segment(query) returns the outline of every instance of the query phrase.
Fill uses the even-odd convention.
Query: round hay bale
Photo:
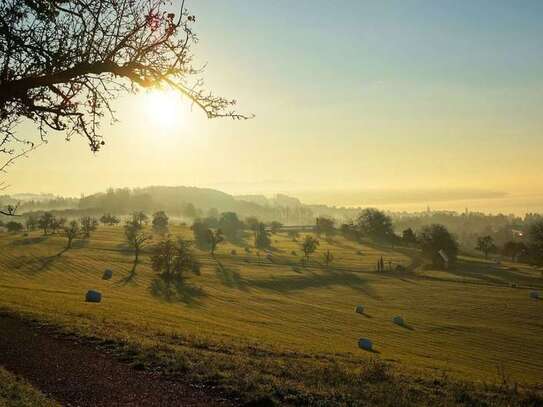
[[[106,269],[103,274],[102,280],[109,280],[111,279],[113,275],[113,271],[110,269]]]
[[[535,290],[530,292],[530,297],[533,299],[537,299],[537,300],[541,298],[540,292]]]
[[[392,320],[394,324],[401,326],[404,326],[405,324],[405,323],[404,319],[400,316],[395,316]]]
[[[360,304],[355,307],[355,312],[360,314],[364,314],[364,307]]]
[[[86,302],[100,303],[101,302],[102,294],[99,292],[94,290],[91,290],[87,291],[85,299],[86,299]]]
[[[373,347],[372,341],[366,338],[361,338],[360,340],[359,338],[358,344],[359,348],[369,351],[371,351]]]

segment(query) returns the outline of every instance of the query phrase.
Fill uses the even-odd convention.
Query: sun
[[[150,90],[145,93],[144,97],[145,111],[148,118],[153,127],[168,130],[173,130],[180,127],[182,125],[184,117],[184,111],[182,97],[179,93],[171,90]]]

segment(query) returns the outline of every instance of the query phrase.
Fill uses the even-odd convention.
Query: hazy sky
[[[206,78],[208,86],[217,93],[238,99],[240,111],[257,114],[251,121],[207,120],[201,112],[179,107],[175,125],[162,123],[150,96],[130,96],[115,102],[120,122],[113,127],[103,126],[107,144],[101,152],[93,156],[82,139],[65,143],[62,134],[51,133],[50,143],[12,168],[9,174],[10,192],[36,191],[76,195],[113,187],[157,184],[211,186],[234,192],[277,192],[307,189],[416,188],[474,188],[513,191],[543,191],[543,1],[443,1],[376,1],[310,1],[188,0],[187,5],[196,15],[200,42],[195,50],[199,61],[208,63]],[[18,131],[31,133],[35,130],[25,124]]]

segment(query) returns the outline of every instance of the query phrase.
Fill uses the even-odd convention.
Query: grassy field
[[[1,367],[0,368],[0,407],[24,407],[28,406],[45,407],[53,407],[58,406],[58,404],[49,400],[23,380],[14,376]]]
[[[460,403],[458,396],[468,387],[471,397],[509,401],[502,387],[519,383],[531,387],[541,382],[543,367],[543,302],[529,299],[530,288],[543,286],[541,272],[528,267],[505,263],[500,265],[475,258],[461,258],[457,269],[446,272],[421,269],[415,250],[387,248],[355,243],[337,237],[328,242],[324,238],[308,267],[300,266],[300,245],[283,234],[273,235],[274,252],[270,259],[253,249],[247,254],[243,245],[222,244],[214,258],[197,250],[203,266],[200,275],[190,276],[173,298],[166,298],[145,254],[132,279],[128,279],[134,258],[124,248],[122,227],[102,227],[87,240],[76,241],[73,248],[63,252],[66,240],[57,236],[42,237],[39,233],[28,235],[0,235],[0,308],[49,322],[84,335],[114,340],[149,365],[192,375],[195,380],[216,383],[230,390],[250,394],[267,393],[286,403],[347,403],[364,398],[392,406],[421,399],[435,405]],[[409,268],[406,272],[376,273],[375,264],[381,256],[393,266],[400,264]],[[87,289],[99,289],[103,294],[102,304],[84,303],[84,295]],[[357,342],[362,336],[372,340],[376,349],[372,354],[358,349]],[[329,249],[336,259],[327,270],[322,263],[322,253]],[[189,229],[178,226],[172,229],[172,235],[192,236]],[[399,314],[408,322],[404,328],[393,324],[391,320]],[[114,270],[113,280],[100,279],[105,268]],[[355,314],[355,305],[364,304],[366,315]]]

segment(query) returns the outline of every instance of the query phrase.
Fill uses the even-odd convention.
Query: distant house
[[[448,269],[449,263],[449,258],[445,251],[442,249],[440,249],[438,253],[443,262],[444,268],[447,269]]]

